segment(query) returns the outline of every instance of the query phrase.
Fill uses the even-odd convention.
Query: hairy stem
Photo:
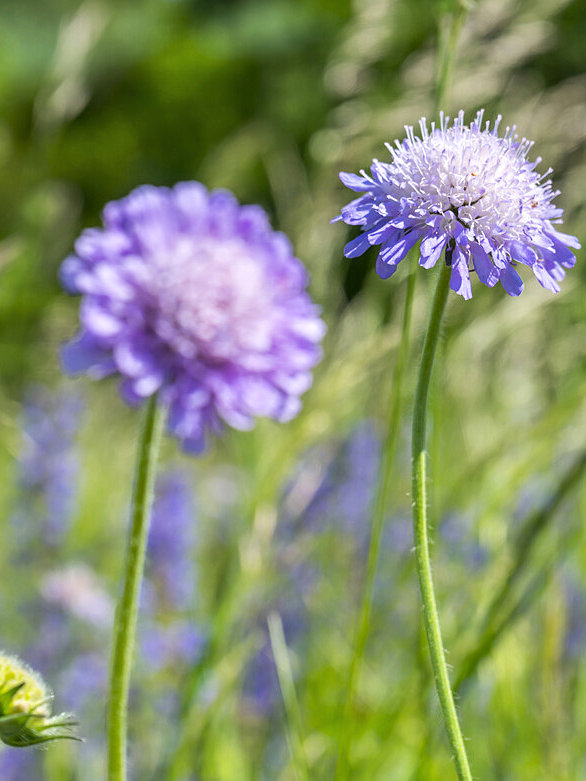
[[[164,415],[155,395],[148,402],[138,453],[134,487],[131,527],[127,547],[122,594],[117,607],[111,664],[108,712],[108,781],[126,781],[126,752],[128,696],[136,629],[139,596],[143,576],[157,459]]]
[[[433,583],[429,548],[427,506],[427,468],[426,435],[427,402],[433,363],[439,336],[441,321],[448,295],[451,270],[449,264],[449,251],[446,251],[446,262],[441,271],[435,294],[424,344],[414,405],[412,436],[412,494],[416,564],[422,598],[424,621],[436,688],[440,702],[443,719],[451,746],[454,760],[460,781],[472,781],[471,773],[448,674]]]

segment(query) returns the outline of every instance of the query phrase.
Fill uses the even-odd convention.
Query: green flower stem
[[[139,446],[133,497],[132,522],[128,542],[122,595],[117,607],[111,665],[110,692],[108,710],[108,781],[126,781],[126,743],[128,695],[136,628],[139,596],[143,576],[157,459],[161,437],[164,412],[155,395],[149,400]]]
[[[449,679],[442,641],[441,630],[433,584],[429,549],[427,507],[427,475],[426,424],[427,402],[433,363],[439,336],[441,320],[448,296],[451,271],[448,252],[446,252],[446,262],[442,267],[435,294],[428,328],[425,339],[414,404],[412,436],[412,491],[416,563],[423,604],[424,621],[437,692],[457,771],[460,781],[472,781],[471,774]]]
[[[369,632],[373,592],[381,539],[391,486],[392,467],[395,454],[401,418],[403,396],[402,391],[404,374],[409,352],[409,342],[412,307],[418,266],[414,265],[408,277],[404,308],[401,336],[391,384],[391,395],[374,506],[365,579],[348,681],[344,711],[344,719],[345,727],[341,732],[343,736],[338,755],[337,779],[347,778],[352,734],[352,709],[356,686],[361,667]]]

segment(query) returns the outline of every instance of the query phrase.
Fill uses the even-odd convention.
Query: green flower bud
[[[58,739],[70,739],[79,740],[71,730],[77,724],[70,714],[51,715],[52,693],[40,676],[25,665],[17,658],[0,652],[0,740],[9,746],[20,747],[35,745]]]

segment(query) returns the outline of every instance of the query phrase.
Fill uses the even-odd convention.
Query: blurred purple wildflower
[[[268,610],[259,617],[262,643],[259,649],[252,658],[247,668],[243,688],[244,705],[259,715],[265,716],[282,701],[279,683],[267,625]],[[288,647],[292,648],[299,645],[307,631],[308,623],[305,609],[300,601],[292,598],[292,594],[287,594],[281,601],[281,609],[279,610]]]
[[[149,669],[155,671],[180,663],[189,665],[197,659],[203,648],[206,638],[205,634],[187,614],[193,606],[193,595],[196,590],[196,573],[194,561],[195,533],[195,517],[194,498],[187,476],[179,471],[169,471],[160,475],[157,480],[148,545],[147,571],[141,605],[146,618],[141,629],[141,653]]]
[[[41,778],[40,758],[41,753],[37,751],[24,750],[21,748],[4,748],[0,753],[0,778],[4,781],[37,781]]]
[[[369,534],[369,515],[377,481],[380,455],[380,439],[372,421],[364,421],[354,429],[336,457],[330,463],[325,479],[306,512],[306,521],[312,525],[318,522],[320,518],[334,518],[336,526],[356,535],[362,542],[366,542]]]
[[[446,264],[452,265],[451,288],[467,300],[472,296],[470,271],[474,270],[482,283],[492,288],[499,281],[509,295],[518,296],[524,285],[514,267],[517,262],[529,266],[542,286],[553,292],[560,291],[559,282],[565,275],[564,268],[573,268],[576,259],[568,247],[580,248],[576,237],[557,231],[553,224],[560,223],[563,210],[551,204],[560,191],[554,191],[549,176],[551,168],[541,175],[534,170],[542,158],[531,162],[526,158],[534,143],[518,136],[514,125],[499,138],[500,115],[491,130],[489,121],[483,125],[483,111],[479,111],[470,126],[465,125],[462,111],[450,126],[449,118],[440,113],[440,128],[432,122],[430,132],[424,117],[420,122],[421,138],[416,136],[411,126],[406,127],[407,138],[387,147],[392,157],[391,164],[373,160],[370,174],[341,173],[340,178],[347,187],[363,194],[342,209],[337,219],[361,227],[363,233],[345,245],[345,257],[355,258],[374,245],[380,246],[375,269],[383,279],[390,277],[411,248],[420,241],[420,266],[432,268],[446,249]]]
[[[71,626],[69,616],[63,611],[53,606],[40,602],[31,606],[31,614],[30,618],[35,628],[35,639],[33,644],[28,648],[26,656],[28,662],[44,676],[52,678],[55,671],[55,666],[61,664],[63,660],[70,652],[72,639],[71,632]]]
[[[413,547],[413,539],[412,520],[410,516],[403,513],[404,511],[393,516],[390,523],[386,523],[383,533],[383,546],[388,549],[403,557],[412,553]]]
[[[87,372],[93,379],[117,373],[125,400],[136,404],[158,391],[170,410],[168,426],[189,452],[202,450],[206,430],[218,431],[221,420],[238,429],[251,429],[254,416],[267,416],[284,422],[298,414],[301,394],[311,386],[311,370],[320,358],[319,344],[326,328],[306,291],[307,273],[283,234],[271,230],[266,214],[259,206],[240,206],[234,196],[224,190],[210,193],[198,182],[185,182],[171,188],[142,186],[121,200],[107,204],[103,212],[104,229],[86,230],[75,244],[75,254],[66,259],[61,270],[62,283],[69,293],[83,295],[80,313],[82,329],[64,351],[64,366],[69,373]]]
[[[175,619],[167,623],[160,621],[146,623],[141,632],[141,654],[151,672],[175,666],[179,664],[184,667],[193,664],[199,657],[204,647],[206,640],[206,636],[191,620]]]
[[[194,548],[195,540],[195,512],[193,494],[187,477],[178,471],[169,471],[159,476],[156,486],[148,544],[147,576],[151,582],[162,605],[177,610],[187,609],[191,604],[195,586]]]
[[[341,444],[333,455],[320,450],[308,454],[285,494],[282,509],[289,522],[280,524],[278,533],[285,537],[295,533],[299,526],[314,531],[322,529],[328,522],[334,520],[336,530],[343,530],[358,537],[359,542],[364,542],[369,532],[368,517],[377,481],[380,452],[380,438],[373,423],[367,420],[359,424]]]
[[[563,573],[564,577],[563,582],[565,597],[565,624],[564,653],[566,660],[578,661],[583,658],[586,645],[586,595],[581,581],[577,574],[568,569]]]
[[[449,550],[449,554],[452,559],[455,552],[467,567],[474,569],[481,569],[488,562],[488,553],[487,549],[471,537],[470,530],[471,525],[469,516],[453,511],[444,515],[439,524],[439,533]]]
[[[108,674],[108,665],[103,655],[97,652],[93,651],[80,654],[73,659],[60,676],[58,688],[60,700],[67,709],[79,714],[83,713],[92,704],[97,705],[101,716],[103,702],[107,692]]]
[[[253,656],[247,669],[243,690],[245,705],[259,715],[265,715],[270,712],[279,700],[279,684],[270,643],[267,634],[263,641],[262,646]]]
[[[19,461],[19,474],[18,479],[22,494],[14,520],[19,534],[27,533],[33,525],[36,538],[41,535],[45,543],[54,546],[60,542],[68,527],[75,509],[79,464],[75,441],[82,406],[79,396],[70,392],[54,392],[40,387],[34,389],[23,409],[23,446]]]
[[[83,563],[72,563],[62,568],[48,573],[43,578],[41,584],[41,593],[47,603],[60,607],[72,615],[99,628],[106,628],[112,625],[114,610],[113,601],[102,585],[99,579],[93,571]]]

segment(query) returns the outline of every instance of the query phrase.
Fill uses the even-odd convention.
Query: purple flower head
[[[326,329],[306,290],[307,276],[284,234],[272,231],[265,213],[259,206],[241,206],[228,191],[210,192],[197,182],[185,182],[171,188],[142,186],[121,200],[106,204],[103,215],[104,229],[86,230],[75,244],[75,254],[66,259],[61,270],[62,283],[69,292],[83,295],[80,312],[81,330],[64,351],[64,366],[69,373],[85,372],[95,378],[118,373],[123,395],[131,403],[138,403],[158,391],[169,407],[169,428],[190,452],[202,450],[206,429],[217,431],[222,420],[238,429],[252,428],[254,416],[266,416],[285,422],[299,411],[301,394],[311,385],[311,370],[320,357],[319,343]]]
[[[568,247],[579,248],[580,244],[575,237],[557,231],[554,225],[561,222],[562,210],[551,203],[559,193],[553,190],[549,176],[551,169],[540,175],[535,169],[541,158],[531,162],[526,158],[534,142],[518,138],[514,126],[506,129],[502,138],[498,134],[500,115],[491,130],[489,121],[483,125],[483,111],[479,111],[470,126],[465,125],[462,110],[450,126],[449,118],[440,113],[440,127],[432,123],[429,131],[425,117],[420,122],[421,138],[415,135],[412,126],[406,127],[407,138],[387,147],[392,157],[390,164],[374,160],[369,174],[340,173],[340,178],[347,187],[363,194],[343,208],[336,220],[361,227],[363,232],[345,246],[345,256],[351,259],[362,254],[372,245],[380,245],[376,266],[377,273],[384,279],[390,277],[411,248],[420,241],[420,266],[432,268],[445,250],[447,263],[451,266],[451,288],[465,299],[472,297],[470,271],[475,271],[482,283],[492,288],[499,281],[509,295],[518,296],[524,286],[514,266],[518,263],[530,266],[541,285],[553,292],[559,292],[559,282],[565,275],[564,269],[573,267],[576,259]]]

